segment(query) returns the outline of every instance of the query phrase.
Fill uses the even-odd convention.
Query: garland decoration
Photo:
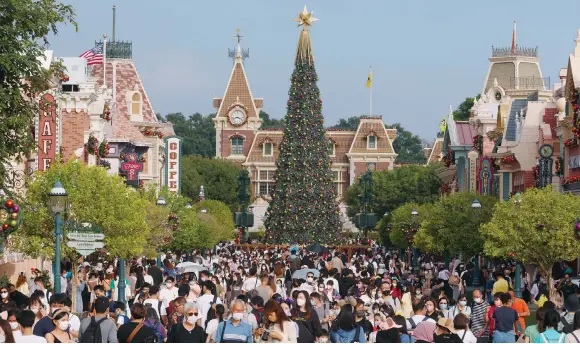
[[[507,164],[512,164],[516,162],[517,161],[514,155],[515,154],[511,154],[511,155],[506,156],[501,159],[502,163]]]
[[[483,136],[481,135],[477,135],[473,137],[473,147],[481,156],[483,153]]]
[[[444,158],[444,163],[445,167],[449,168],[451,166],[455,164],[455,158],[454,153],[449,146],[448,148],[447,146],[447,153]]]
[[[555,164],[556,175],[560,176],[564,175],[563,166],[564,162],[562,157],[557,157]]]
[[[409,243],[411,245],[415,244],[414,243],[414,236],[417,232],[419,230],[420,224],[410,223],[401,223],[400,227],[406,239]]]
[[[580,182],[580,176],[569,176],[571,177],[566,177],[562,178],[561,183],[562,185],[571,184],[575,183]]]
[[[578,146],[578,142],[577,142],[576,138],[572,139],[568,139],[564,141],[564,146],[570,148]]]
[[[574,120],[573,125],[572,132],[576,138],[580,138],[580,122],[579,113],[580,115],[579,96],[580,96],[576,90],[572,88],[571,94],[570,92],[569,100],[572,107],[574,116],[573,115]]]
[[[99,151],[99,142],[97,138],[91,134],[89,137],[88,141],[85,145],[86,148],[88,153],[92,155],[97,155],[98,157]]]
[[[103,140],[100,144],[98,150],[98,156],[102,158],[106,158],[107,157],[109,153],[110,147],[107,140]]]
[[[534,174],[534,177],[535,185],[538,186],[539,180],[539,167],[540,166],[536,165],[532,167],[532,170]]]
[[[149,137],[155,137],[155,136],[161,139],[164,137],[164,136],[162,132],[157,130],[153,130],[143,129],[145,130],[141,130],[141,132],[144,136]]]

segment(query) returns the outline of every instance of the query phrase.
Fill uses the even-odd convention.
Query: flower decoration
[[[451,166],[455,164],[455,158],[454,153],[449,146],[447,149],[447,153],[444,158],[444,163],[445,167],[449,168]]]
[[[507,164],[512,164],[516,162],[517,161],[514,155],[512,154],[507,156],[506,156],[501,159],[502,163]]]
[[[152,130],[144,129],[145,130],[141,130],[141,132],[144,136],[149,137],[157,137],[161,139],[164,137],[163,133],[160,131],[156,130]]]
[[[572,176],[568,177],[562,178],[561,183],[563,185],[575,183],[580,182],[580,176]]]
[[[97,138],[91,134],[86,144],[85,145],[86,148],[88,153],[92,155],[98,155],[99,151],[99,142]]]
[[[557,157],[556,162],[555,160],[555,165],[556,175],[560,176],[564,175],[563,166],[564,162],[562,157]]]
[[[168,225],[171,230],[177,230],[179,226],[179,219],[177,215],[173,213],[171,213],[168,217]]]
[[[570,148],[578,146],[578,142],[577,142],[576,138],[572,139],[568,139],[564,141],[564,146]]]
[[[138,160],[140,162],[145,163],[147,161],[145,157],[141,155]]]
[[[449,195],[451,192],[451,187],[448,183],[441,185],[440,190],[442,195]]]
[[[109,104],[105,104],[101,118],[107,121],[110,121],[111,119],[111,114]]]

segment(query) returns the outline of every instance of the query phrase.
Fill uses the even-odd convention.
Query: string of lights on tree
[[[265,240],[269,243],[308,243],[315,242],[331,244],[341,240],[342,225],[339,219],[339,209],[336,200],[336,192],[333,182],[333,175],[330,170],[331,162],[328,155],[328,143],[323,125],[322,104],[317,83],[318,78],[315,68],[309,33],[306,28],[301,32],[295,62],[295,68],[291,78],[284,135],[279,147],[279,155],[276,163],[275,188],[266,214],[265,227]],[[299,17],[305,22],[301,25],[309,26],[313,18],[307,13]]]

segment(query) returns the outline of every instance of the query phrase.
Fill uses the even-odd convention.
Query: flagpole
[[[107,36],[105,33],[103,36],[104,40],[103,38],[103,84],[106,88],[107,87],[106,80],[106,54]]]
[[[371,77],[371,81],[369,89],[370,95],[370,114],[368,115],[372,116],[373,111],[372,110],[372,76]],[[370,66],[370,73],[368,74],[372,75],[372,70],[372,66]]]

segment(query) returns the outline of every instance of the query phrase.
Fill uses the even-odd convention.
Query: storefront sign
[[[170,192],[180,192],[180,169],[181,147],[181,139],[176,136],[171,136],[166,138],[165,142],[166,146],[166,185]]]
[[[580,168],[580,155],[575,155],[577,156],[573,156],[569,157],[568,163],[568,167],[569,169],[573,169]]]
[[[143,172],[144,165],[140,156],[136,153],[126,153],[122,154],[122,158],[123,162],[121,164],[121,170],[126,173],[126,178],[127,184],[135,186],[139,186],[138,176],[139,172]]]
[[[54,96],[50,94],[45,94],[40,98],[39,111],[39,116],[38,127],[36,128],[38,149],[37,160],[37,166],[39,171],[43,171],[48,170],[51,164],[55,160],[57,149],[57,114],[56,110],[57,106]]]

